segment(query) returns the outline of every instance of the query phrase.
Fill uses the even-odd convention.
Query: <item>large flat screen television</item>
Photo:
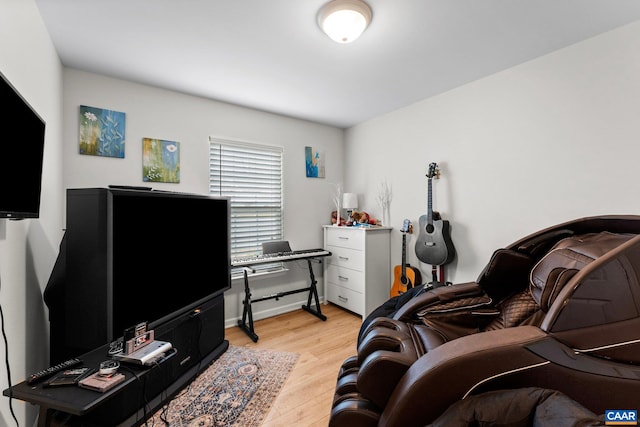
[[[151,329],[161,329],[174,320],[197,315],[200,309],[214,300],[224,300],[223,293],[231,287],[230,268],[230,206],[227,198],[173,192],[111,188],[79,188],[67,190],[66,229],[59,256],[44,294],[45,303],[49,306],[52,363],[76,356],[122,337],[125,329],[145,321]]]
[[[141,321],[147,321],[154,325],[160,324],[175,316],[195,308],[204,301],[222,293],[230,288],[229,204],[227,199],[158,191],[129,191],[113,190],[112,194],[113,296],[113,331],[115,336],[119,336],[125,328],[132,326]]]
[[[22,219],[29,218],[38,218],[40,210],[41,186],[45,132],[45,122],[38,114],[23,98],[0,71],[0,128],[11,134],[11,138],[4,138],[2,146],[2,157],[5,168],[11,165],[11,173],[0,180],[0,218]]]

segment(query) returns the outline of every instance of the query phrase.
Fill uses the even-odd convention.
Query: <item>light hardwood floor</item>
[[[320,305],[322,313],[327,316],[327,320],[323,321],[302,309],[270,318],[254,321],[254,329],[259,338],[255,344],[239,327],[226,328],[226,339],[231,345],[294,352],[300,355],[284,386],[263,423],[263,427],[299,426],[308,427],[326,427],[328,423],[338,371],[345,359],[356,354],[356,340],[363,319],[330,303]]]

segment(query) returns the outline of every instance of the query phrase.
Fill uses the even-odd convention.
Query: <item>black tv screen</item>
[[[195,308],[204,301],[222,293],[231,287],[230,274],[230,251],[229,240],[230,228],[228,199],[157,191],[124,191],[112,190],[112,234],[113,332],[116,337],[125,329],[141,321],[147,321],[154,325],[160,324],[175,316]]]
[[[4,168],[10,165],[12,172],[0,180],[0,218],[22,219],[27,218],[38,218],[40,210],[41,186],[45,131],[45,123],[42,119],[21,96],[1,72],[0,75],[0,129],[13,136],[9,138],[3,138],[1,150]]]

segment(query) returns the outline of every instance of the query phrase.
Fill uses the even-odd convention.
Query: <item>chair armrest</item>
[[[545,360],[526,349],[525,345],[545,338],[548,335],[535,326],[523,326],[474,334],[445,343],[429,352],[412,364],[398,383],[387,403],[381,416],[379,427],[398,427],[425,426],[432,422],[452,404],[461,399],[491,377],[522,369],[533,369]]]
[[[416,361],[416,352],[408,351],[379,350],[370,354],[362,363],[358,373],[357,384],[357,388],[360,393],[378,407],[383,409],[392,394],[399,380],[404,376],[407,371]],[[410,347],[404,346],[405,350]]]
[[[393,319],[404,321],[413,321],[418,320],[417,313],[432,305],[452,300],[463,297],[468,297],[482,295],[484,292],[477,282],[467,282],[449,286],[445,286],[431,289],[413,298],[406,303],[394,314]]]

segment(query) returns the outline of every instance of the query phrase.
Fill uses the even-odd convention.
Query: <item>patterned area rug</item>
[[[230,426],[247,427],[260,426],[298,359],[299,354],[266,350],[260,350],[230,345],[228,349],[190,384],[166,405],[159,410],[147,421],[147,425],[178,427]]]

